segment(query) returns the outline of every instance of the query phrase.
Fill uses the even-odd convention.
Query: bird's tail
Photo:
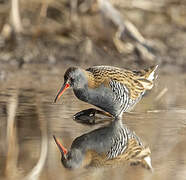
[[[149,147],[146,148],[142,151],[141,152],[139,155],[139,156],[143,157],[141,163],[142,167],[146,168],[147,169],[152,171],[153,173],[153,168],[152,167],[150,154],[151,154]]]
[[[136,165],[141,164],[141,166],[147,169],[152,171],[153,173],[152,163],[151,165],[151,160],[150,156],[151,152],[149,148],[150,147],[146,147],[146,148],[141,149],[141,151],[134,157],[130,159],[131,166],[132,165]]]
[[[155,72],[158,67],[158,65],[154,66],[153,66],[147,69],[141,70],[143,71],[138,72],[138,81],[142,84],[144,88],[148,90],[152,89],[154,82],[155,79],[157,79],[157,74],[155,77]]]
[[[155,78],[156,80],[157,76],[155,76],[155,72],[158,67],[158,65],[154,66],[153,66],[147,69],[145,74],[145,78],[148,80],[153,82],[154,80]]]

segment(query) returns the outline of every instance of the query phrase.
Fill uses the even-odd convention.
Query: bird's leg
[[[95,115],[98,114],[103,115],[108,117],[112,117],[113,116],[108,113],[103,111],[102,111],[92,108],[84,110],[83,110],[79,112],[74,115],[74,120],[81,123],[90,124],[95,124],[95,117],[96,119]]]
[[[79,112],[74,115],[74,120],[81,123],[90,124],[95,124],[95,117],[96,109],[91,108],[89,109],[83,110]]]

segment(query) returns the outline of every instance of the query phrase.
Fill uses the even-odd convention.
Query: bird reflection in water
[[[140,165],[152,171],[151,160],[150,155],[151,153],[149,147],[145,147],[142,143],[139,137],[124,124],[118,119],[113,121],[107,125],[77,137],[72,143],[71,148],[67,150],[54,135],[55,144],[56,143],[61,153],[61,161],[64,167],[70,169],[74,169],[82,167],[98,167],[115,166],[127,163],[131,165]]]

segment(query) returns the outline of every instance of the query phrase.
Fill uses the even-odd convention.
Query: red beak
[[[70,87],[70,84],[66,83],[64,83],[64,84],[58,92],[56,97],[55,98],[54,102],[56,102],[61,96],[64,92],[64,91]]]
[[[53,137],[55,141],[55,142],[57,145],[60,151],[63,155],[66,155],[68,151],[59,141],[53,134]]]

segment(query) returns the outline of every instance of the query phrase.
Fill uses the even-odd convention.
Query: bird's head
[[[66,168],[70,169],[74,169],[80,167],[82,163],[83,155],[82,157],[82,152],[78,149],[73,149],[69,151],[65,148],[64,147],[54,135],[53,137],[61,153],[61,162],[64,166]]]
[[[76,67],[72,67],[68,68],[64,75],[64,82],[60,90],[59,90],[57,95],[54,101],[55,102],[59,99],[64,92],[64,91],[70,87],[72,87],[74,89],[79,89],[84,87],[84,86],[87,82],[86,76],[83,69]]]

